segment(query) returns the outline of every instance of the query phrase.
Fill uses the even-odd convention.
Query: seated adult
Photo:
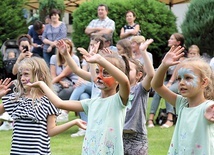
[[[27,34],[24,34],[20,35],[17,39],[17,43],[19,47],[20,53],[16,61],[16,62],[13,67],[12,73],[15,75],[18,73],[18,66],[21,61],[25,58],[28,58],[34,56],[41,57],[38,54],[34,53],[31,52],[32,46],[31,37]]]
[[[50,60],[50,71],[53,78],[54,89],[59,97],[63,100],[68,100],[72,92],[73,92],[75,83],[77,82],[79,77],[75,74],[72,71],[67,64],[63,56],[57,51],[56,55],[53,55]],[[67,46],[67,50],[77,65],[80,67],[80,63],[79,59],[73,52],[73,45],[70,39],[63,39]]]

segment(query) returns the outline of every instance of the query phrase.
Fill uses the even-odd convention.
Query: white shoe
[[[9,130],[13,129],[13,127],[12,123],[10,123],[6,121],[5,120],[1,126],[0,125],[0,130]]]
[[[67,122],[69,120],[68,117],[68,113],[65,112],[65,111],[61,111],[63,112],[58,116],[56,121],[59,122]]]
[[[71,134],[71,137],[75,137],[84,136],[86,132],[86,130],[84,130],[80,128],[79,127],[79,131],[73,134]]]
[[[0,120],[12,122],[13,120],[7,112],[5,112],[1,115],[0,116]]]

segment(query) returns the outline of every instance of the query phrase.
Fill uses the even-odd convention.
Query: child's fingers
[[[154,40],[152,39],[147,39],[146,42],[148,45],[152,43]]]
[[[9,82],[11,81],[11,78],[6,78],[5,80],[1,79],[0,84],[5,85],[6,86],[11,84],[13,82]]]
[[[178,55],[181,53],[183,53],[184,48],[180,46],[179,46],[173,51]]]
[[[172,53],[173,51],[173,54],[176,48],[174,45],[170,48],[169,53]]]
[[[83,48],[77,48],[77,50],[79,50],[81,54],[86,55],[89,53]]]

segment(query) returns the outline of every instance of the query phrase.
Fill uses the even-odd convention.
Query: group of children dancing
[[[43,58],[36,57],[26,58],[21,61],[18,66],[17,82],[15,85],[14,92],[8,94],[12,83],[9,78],[0,81],[0,96],[2,100],[2,104],[0,104],[0,114],[7,112],[14,119],[14,124],[11,150],[11,154],[51,154],[50,147],[50,137],[58,134],[66,130],[75,125],[86,130],[82,150],[82,154],[94,154],[99,155],[112,154],[116,155],[131,154],[148,155],[148,144],[146,124],[146,114],[148,94],[151,87],[159,94],[171,104],[176,107],[176,112],[178,116],[177,122],[169,149],[168,155],[182,154],[181,155],[187,154],[210,155],[214,154],[214,74],[209,64],[201,58],[189,58],[179,62],[180,58],[184,55],[184,48],[180,46],[176,47],[172,46],[168,53],[165,56],[156,72],[155,72],[151,61],[146,51],[148,47],[154,40],[148,38],[139,48],[144,60],[144,65],[135,59],[129,58],[123,54],[105,52],[98,50],[100,42],[96,43],[94,49],[89,51],[79,49],[84,58],[90,65],[90,72],[75,68],[73,61],[66,49],[67,43],[63,40],[59,40],[56,46],[61,55],[64,57],[69,67],[92,82],[100,91],[99,97],[79,101],[71,100],[61,100],[52,89],[51,77],[49,68]],[[87,123],[79,119],[73,120],[61,125],[56,125],[56,116],[59,116],[58,108],[70,111],[85,112],[89,118]],[[177,65],[177,71],[176,76],[179,82],[178,87],[179,94],[174,93],[164,85],[164,79],[168,68],[173,65]]]

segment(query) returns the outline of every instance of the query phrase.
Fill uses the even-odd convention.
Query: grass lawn
[[[70,134],[75,133],[78,129],[76,126],[54,137],[51,137],[51,149],[52,155],[79,155],[81,154],[81,150],[83,139],[83,137],[72,138],[71,139]],[[171,139],[174,128],[175,127],[173,127],[166,129],[161,129],[159,125],[154,128],[148,128],[149,151],[149,155],[166,155]],[[0,131],[0,155],[8,155],[10,152],[10,146],[12,134],[12,131]],[[76,118],[73,112],[70,112],[70,120]],[[148,110],[149,112],[150,107],[151,99],[149,101]]]

